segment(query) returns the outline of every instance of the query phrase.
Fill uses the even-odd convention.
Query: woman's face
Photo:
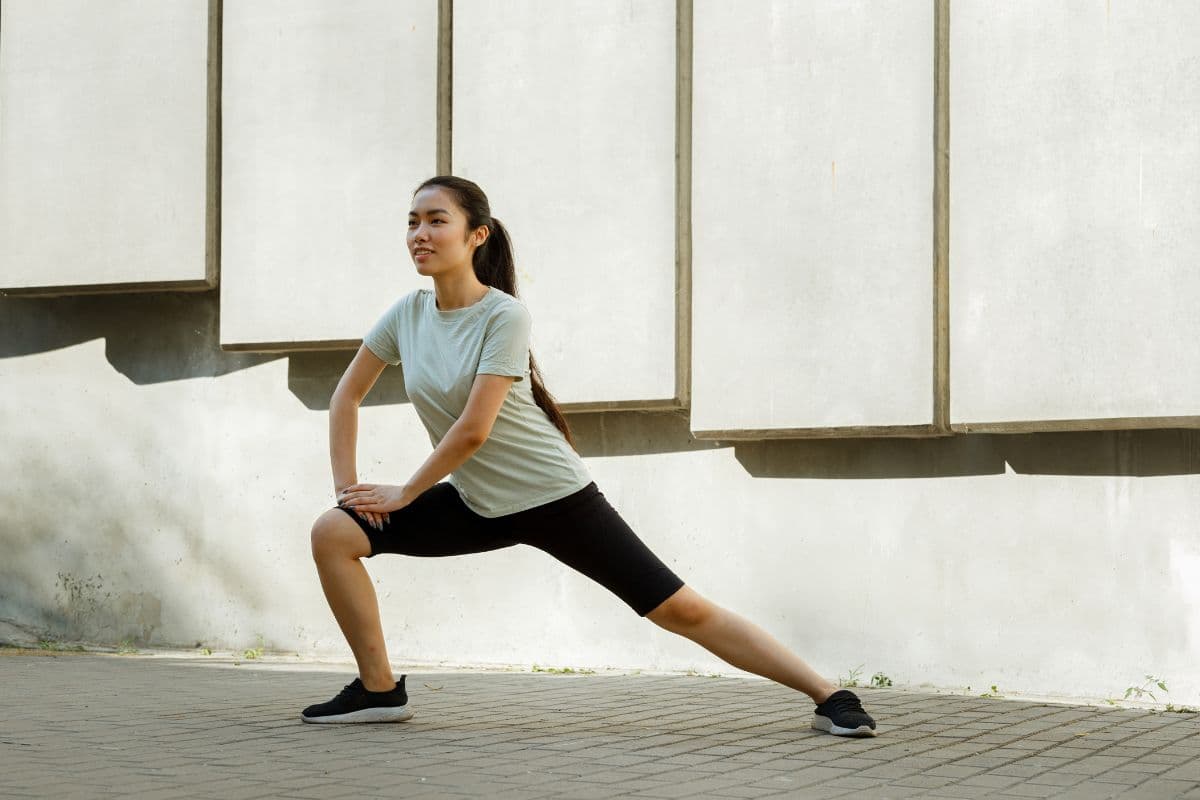
[[[429,186],[419,191],[414,197],[413,204],[408,216],[407,245],[418,272],[423,275],[439,274],[463,268],[470,269],[473,252],[488,236],[487,228],[481,226],[468,237],[466,216],[447,190],[438,186]]]

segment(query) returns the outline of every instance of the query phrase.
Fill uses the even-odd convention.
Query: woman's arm
[[[346,496],[346,504],[357,509],[384,512],[402,508],[468,460],[487,440],[503,402],[515,378],[510,376],[479,374],[475,378],[469,398],[463,412],[438,443],[433,452],[406,483],[400,486],[369,484],[353,484]]]
[[[329,411],[329,448],[335,496],[340,494],[344,489],[357,483],[356,456],[358,407],[387,365],[363,344],[341,378],[331,397]],[[374,527],[380,527],[382,515],[368,512],[363,513]]]

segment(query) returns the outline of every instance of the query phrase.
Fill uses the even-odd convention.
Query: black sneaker
[[[304,709],[301,715],[302,721],[310,723],[365,723],[402,722],[411,718],[415,713],[407,706],[407,695],[404,685],[406,675],[401,675],[392,691],[372,692],[365,689],[360,678],[347,685],[337,696],[328,702],[312,705]]]
[[[876,723],[864,709],[858,697],[850,690],[842,689],[835,692],[815,709],[812,728],[828,732],[834,735],[859,737],[876,736]]]

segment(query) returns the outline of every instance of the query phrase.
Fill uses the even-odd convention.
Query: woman
[[[376,596],[361,558],[385,552],[421,556],[444,556],[480,552],[523,543],[543,550],[610,589],[640,615],[703,646],[732,665],[805,692],[818,704],[812,726],[837,735],[874,736],[875,724],[852,691],[839,690],[759,627],[702,597],[684,583],[640,541],[597,488],[576,450],[568,424],[543,385],[529,348],[530,314],[516,296],[515,267],[507,231],[491,214],[486,196],[473,181],[440,175],[423,182],[414,193],[406,241],[418,273],[433,278],[434,289],[420,289],[403,296],[371,328],[332,396],[330,407],[330,451],[337,503],[312,526],[312,552],[326,598],[355,656],[360,675],[331,701],[304,709],[302,720],[321,723],[404,721],[411,717],[403,676],[396,682],[387,658]],[[385,485],[356,482],[357,408],[386,365],[402,363],[406,392],[436,447],[405,485]]]

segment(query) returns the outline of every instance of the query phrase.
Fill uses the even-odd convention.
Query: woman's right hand
[[[337,501],[338,506],[352,511],[360,517],[365,520],[375,529],[382,531],[384,525],[389,519],[389,514],[386,512],[373,512],[361,511],[351,508],[342,505],[342,492],[345,490],[338,490]]]
[[[354,511],[365,519],[377,530],[382,530],[387,517],[386,513],[359,511]]]

